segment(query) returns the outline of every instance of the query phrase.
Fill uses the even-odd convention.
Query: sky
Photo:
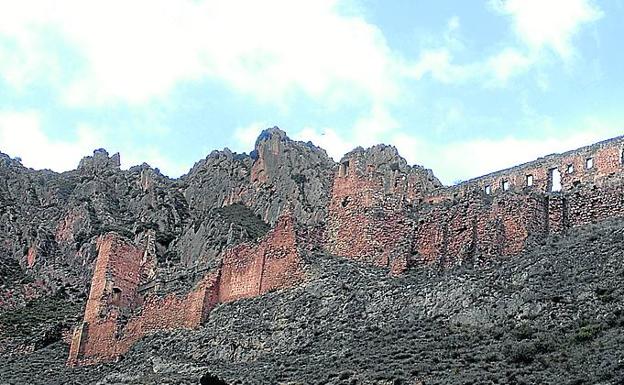
[[[121,154],[122,168],[146,162],[172,177],[179,177],[213,150],[227,147],[236,152],[250,152],[261,130],[277,125],[293,139],[310,141],[322,147],[337,161],[352,148],[384,143],[396,146],[409,163],[430,167],[443,183],[451,184],[543,156],[624,134],[624,0],[439,0],[435,1],[413,0],[107,0],[0,0],[0,151],[21,159],[25,166],[63,171],[75,168],[81,158],[101,147]]]

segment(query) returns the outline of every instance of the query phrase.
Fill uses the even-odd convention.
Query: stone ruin
[[[217,304],[261,295],[270,291],[295,286],[305,281],[304,253],[316,250],[366,263],[385,267],[393,274],[399,274],[414,264],[437,264],[447,266],[471,258],[517,255],[549,235],[562,233],[570,228],[624,215],[624,137],[619,137],[565,153],[550,155],[531,162],[476,178],[450,187],[443,186],[430,171],[418,166],[408,166],[392,146],[376,146],[367,150],[359,148],[346,155],[335,168],[326,217],[321,229],[306,227],[289,211],[281,215],[270,232],[257,242],[240,244],[224,251],[219,268],[206,271],[190,292],[182,295],[173,293],[163,296],[156,294],[153,270],[156,262],[150,233],[138,244],[112,232],[102,236],[98,240],[98,254],[83,322],[74,330],[68,365],[88,364],[113,360],[122,355],[142,336],[160,330],[199,327]],[[266,181],[267,175],[260,156],[251,177]]]
[[[98,241],[98,255],[83,321],[73,332],[68,365],[81,365],[113,360],[125,353],[136,341],[146,334],[154,331],[181,328],[196,328],[204,322],[209,313],[217,304],[260,295],[276,289],[290,287],[301,282],[304,276],[298,248],[298,239],[293,218],[290,214],[285,214],[262,240],[255,244],[242,244],[224,252],[222,265],[217,271],[208,271],[189,293],[182,295],[172,293],[163,297],[154,293],[155,282],[150,279],[149,272],[153,266],[153,260],[149,258],[149,244],[138,246],[114,233],[103,235]]]

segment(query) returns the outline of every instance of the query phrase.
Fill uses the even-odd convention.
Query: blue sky
[[[101,147],[121,154],[123,167],[146,162],[172,176],[179,176],[214,149],[228,148],[248,153],[261,129],[277,125],[295,139],[310,140],[326,149],[336,160],[354,147],[385,143],[395,145],[409,162],[430,167],[441,180],[448,184],[556,152],[567,150],[624,133],[624,45],[624,1],[558,0],[411,1],[387,0],[255,0],[166,0],[105,1],[68,0],[0,1],[0,151],[22,158],[24,165],[60,171],[75,168],[80,158]]]

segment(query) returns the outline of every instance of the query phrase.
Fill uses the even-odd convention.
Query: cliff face
[[[141,338],[156,331],[200,327],[218,305],[306,284],[310,279],[309,257],[318,252],[347,258],[368,265],[379,266],[395,276],[423,266],[449,266],[522,253],[552,236],[564,234],[573,228],[624,216],[624,138],[620,137],[563,154],[551,156],[449,187],[442,186],[430,170],[408,165],[394,147],[379,145],[368,149],[356,148],[336,164],[324,151],[310,143],[292,141],[278,127],[263,131],[250,155],[217,150],[199,162],[184,176],[173,181],[145,164],[126,171],[119,168],[119,155],[100,150],[82,160],[76,170],[63,173],[31,170],[2,154],[0,161],[0,313],[36,312],[47,299],[63,302],[67,311],[46,313],[30,321],[28,335],[12,334],[16,327],[0,315],[0,352],[9,357],[36,350],[60,340],[71,345],[69,364],[94,363],[116,359]]]
[[[331,185],[332,171],[335,165],[323,150],[310,143],[296,142],[289,139],[283,131],[273,128],[264,131],[257,140],[255,148],[250,155],[242,155],[234,154],[227,150],[214,152],[194,166],[189,173],[180,179],[185,186],[185,196],[195,212],[200,213],[211,208],[241,203],[248,207],[268,224],[274,224],[287,206],[299,222],[308,226],[314,226],[324,221],[327,212],[328,192]]]

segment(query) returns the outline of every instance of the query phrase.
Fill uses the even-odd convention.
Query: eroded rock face
[[[310,143],[296,142],[289,139],[283,131],[275,127],[264,131],[257,140],[254,151],[249,155],[238,155],[226,150],[219,152],[215,151],[204,160],[198,162],[182,180],[187,186],[185,192],[186,198],[195,210],[202,211],[235,203],[241,203],[250,208],[267,223],[274,224],[278,217],[288,207],[300,223],[310,226],[321,225],[326,216],[328,195],[330,188],[334,163],[323,150]]]

